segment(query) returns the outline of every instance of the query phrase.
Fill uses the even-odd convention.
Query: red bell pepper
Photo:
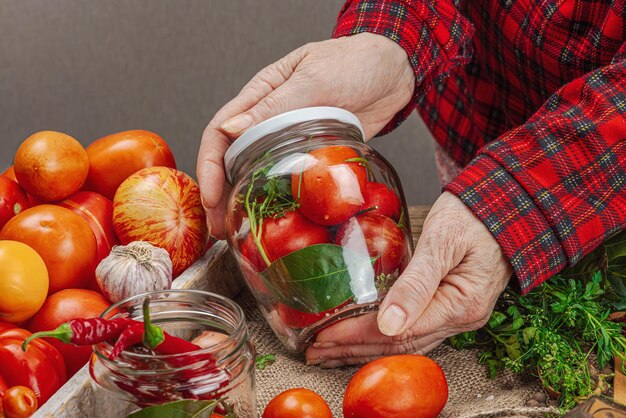
[[[0,322],[0,379],[9,387],[21,385],[31,388],[35,392],[40,406],[44,403],[66,382],[66,370],[63,358],[53,346],[42,340],[33,340],[25,353],[22,349],[22,343],[32,333],[5,322]],[[2,390],[2,383],[0,383],[0,390]]]
[[[4,396],[4,392],[8,389],[8,386],[4,380],[4,379],[0,373],[0,399]]]

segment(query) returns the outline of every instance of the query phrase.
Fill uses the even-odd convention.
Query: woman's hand
[[[406,54],[400,46],[381,35],[363,33],[357,35],[305,45],[260,71],[241,91],[214,116],[203,133],[197,164],[197,174],[211,234],[219,239],[224,237],[225,202],[229,191],[225,179],[223,157],[230,144],[248,128],[280,113],[309,106],[332,106],[341,107],[354,113],[360,119],[368,139],[381,130],[410,100],[414,90],[415,78]]]
[[[384,299],[378,314],[370,314],[342,321],[320,332],[315,343],[306,352],[308,364],[334,367],[364,363],[381,356],[404,353],[426,353],[440,344],[445,338],[466,331],[478,329],[487,322],[498,297],[505,287],[512,273],[512,269],[493,236],[486,228],[456,196],[446,192],[435,203],[426,219],[411,262]]]

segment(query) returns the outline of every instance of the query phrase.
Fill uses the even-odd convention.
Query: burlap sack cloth
[[[489,379],[485,366],[478,364],[479,350],[466,350],[458,351],[445,344],[429,354],[443,369],[449,385],[449,400],[441,416],[448,417],[543,417],[549,412],[554,411],[536,377],[503,372],[495,379]],[[352,375],[357,371],[359,367],[350,367],[328,370],[305,365],[304,357],[290,355],[280,344],[252,300],[251,296],[246,293],[238,298],[238,302],[243,306],[249,326],[251,337],[259,354],[277,354],[277,361],[263,370],[257,371],[257,405],[260,416],[268,402],[282,391],[293,388],[305,387],[318,393],[329,403],[335,418],[342,417],[342,402],[345,389]],[[419,235],[428,207],[413,207],[410,212],[412,231],[415,238]],[[529,407],[529,403],[538,406]],[[393,388],[388,389],[393,393]]]
[[[488,378],[485,366],[478,364],[478,350],[466,350],[458,351],[445,344],[428,354],[443,368],[449,387],[449,399],[441,417],[542,417],[554,409],[541,402],[544,407],[527,407],[528,401],[547,398],[535,377],[504,372],[494,379]],[[315,366],[305,366],[304,357],[293,356],[284,350],[258,310],[247,295],[239,301],[243,304],[251,334],[257,350],[260,355],[272,353],[277,355],[277,361],[263,370],[257,370],[257,405],[260,416],[268,402],[275,396],[287,389],[303,387],[319,393],[328,403],[335,418],[343,417],[341,409],[345,389],[352,375],[357,371],[359,367],[348,367],[337,369],[321,369]],[[393,388],[388,389],[393,393]]]

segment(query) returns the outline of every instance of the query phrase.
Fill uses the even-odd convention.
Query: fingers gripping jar
[[[387,291],[409,262],[412,252],[412,243],[407,209],[397,173],[384,158],[364,142],[363,130],[357,117],[346,110],[329,107],[317,107],[297,110],[274,117],[246,131],[228,150],[224,159],[227,178],[232,187],[228,202],[226,226],[229,243],[247,283],[272,329],[287,348],[297,352],[304,350],[321,329],[343,319],[376,310]]]

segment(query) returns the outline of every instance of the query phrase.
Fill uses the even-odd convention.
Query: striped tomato
[[[133,241],[143,240],[167,250],[172,260],[174,277],[178,275],[200,257],[206,248],[208,232],[206,227],[204,210],[201,204],[200,191],[193,179],[186,174],[176,169],[164,167],[152,167],[140,170],[132,175],[121,184],[114,197],[113,225],[116,233],[122,243],[127,244]]]
[[[94,233],[97,245],[97,263],[108,256],[113,246],[120,243],[115,234],[113,226],[113,203],[105,197],[95,192],[87,192],[83,191],[77,193],[62,201],[59,205],[69,209],[79,215],[86,220]]]

